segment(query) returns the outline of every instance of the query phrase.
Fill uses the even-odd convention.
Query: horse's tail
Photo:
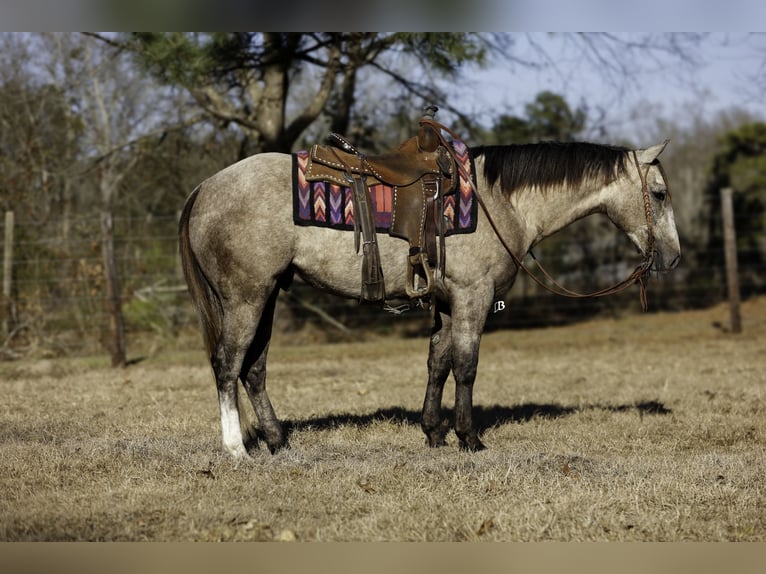
[[[187,199],[180,217],[179,226],[179,247],[183,271],[191,297],[197,309],[203,332],[204,341],[209,358],[213,354],[220,338],[222,327],[222,306],[218,295],[204,274],[191,247],[189,233],[189,224],[190,214],[202,186],[198,186]]]

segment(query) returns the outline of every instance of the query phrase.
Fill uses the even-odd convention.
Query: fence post
[[[738,276],[736,240],[732,195],[732,188],[728,187],[720,189],[721,198],[723,230],[724,249],[727,283],[731,320],[731,333],[740,333],[742,329],[740,307],[740,294]]]
[[[181,259],[180,250],[178,246],[178,242],[176,239],[175,260],[175,273],[177,279],[183,281],[184,278],[182,261]],[[180,221],[182,215],[182,211],[178,210],[176,214],[176,230],[178,229],[178,225]]]
[[[119,282],[115,262],[113,221],[111,212],[103,211],[101,215],[102,241],[102,253],[107,292],[106,297],[106,304],[109,321],[109,331],[107,345],[110,351],[113,367],[121,367],[126,365],[126,357],[124,327],[124,322],[121,305]]]
[[[9,336],[11,327],[11,321],[13,314],[12,287],[13,251],[14,231],[14,211],[6,211],[5,216],[4,239],[3,272],[3,307],[2,332],[5,337]]]

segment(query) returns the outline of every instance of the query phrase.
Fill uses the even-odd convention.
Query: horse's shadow
[[[590,410],[601,410],[611,412],[635,412],[641,417],[648,414],[667,415],[673,411],[658,401],[650,400],[621,405],[595,404],[576,406],[566,406],[554,403],[529,403],[513,406],[494,405],[490,406],[474,406],[473,412],[475,425],[480,436],[489,429],[507,424],[522,423],[537,418],[557,419]],[[394,406],[379,409],[374,412],[363,414],[340,413],[295,420],[283,421],[283,428],[288,439],[295,431],[318,430],[327,430],[347,426],[362,428],[377,422],[387,422],[398,424],[420,426],[421,411]],[[248,447],[253,446],[264,438],[256,427],[251,432]],[[454,410],[444,408],[444,413],[454,428]]]

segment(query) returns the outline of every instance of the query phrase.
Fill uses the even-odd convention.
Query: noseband
[[[604,289],[590,293],[580,293],[572,291],[561,285],[545,270],[531,251],[529,252],[539,270],[552,285],[548,285],[525,266],[522,261],[511,249],[503,237],[493,219],[470,174],[457,162],[461,174],[469,184],[474,194],[497,238],[506,250],[517,267],[525,272],[540,286],[552,293],[569,298],[593,298],[606,296],[620,292],[638,282],[640,300],[643,312],[648,310],[647,285],[650,271],[654,261],[655,252],[654,248],[655,244],[653,217],[647,182],[648,171],[652,165],[647,165],[646,170],[642,172],[636,151],[632,149],[632,154],[641,182],[641,190],[647,226],[648,239],[643,262],[637,266],[629,276],[622,281]],[[432,126],[454,158],[454,152],[440,131],[445,131],[455,138],[459,139],[456,133],[440,123],[433,120],[421,120],[421,123],[426,123]],[[665,182],[665,174],[659,161],[657,166]]]

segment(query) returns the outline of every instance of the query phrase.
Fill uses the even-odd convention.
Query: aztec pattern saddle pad
[[[306,181],[305,174],[309,155],[309,151],[299,151],[292,154],[293,162],[293,218],[296,225],[327,227],[340,230],[354,230],[354,219],[352,193],[350,188],[323,181]],[[460,185],[456,191],[444,197],[444,211],[446,230],[445,236],[461,233],[472,233],[476,230],[477,203],[469,183],[460,174]],[[370,184],[369,188],[377,232],[388,232],[390,227],[393,207],[393,187],[382,184]],[[461,141],[455,139],[452,143],[456,158],[470,175],[475,186],[476,181],[474,165],[468,147]]]

